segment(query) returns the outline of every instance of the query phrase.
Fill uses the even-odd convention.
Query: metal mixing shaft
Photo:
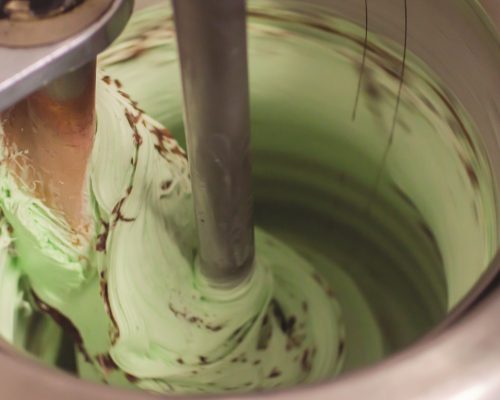
[[[199,259],[202,273],[213,284],[225,287],[233,287],[248,277],[252,270],[254,258],[254,242],[251,179],[249,104],[246,32],[246,6],[244,0],[173,0],[184,95],[186,132],[199,243]]]

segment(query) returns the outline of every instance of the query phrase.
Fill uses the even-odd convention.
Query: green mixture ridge
[[[0,207],[3,213],[0,234],[0,287],[2,311],[0,328],[3,338],[29,349],[32,341],[45,339],[37,354],[51,364],[55,362],[61,341],[58,326],[73,339],[77,352],[78,375],[100,382],[161,392],[197,393],[267,389],[322,380],[338,372],[342,363],[344,336],[340,308],[329,285],[307,260],[290,247],[260,229],[256,229],[256,259],[254,272],[248,280],[231,290],[215,289],[204,279],[196,265],[196,243],[188,165],[185,153],[165,128],[143,113],[119,87],[118,83],[106,76],[97,83],[97,127],[88,174],[89,212],[92,216],[93,233],[87,238],[72,231],[61,215],[33,196],[9,167],[19,157],[27,157],[3,146],[4,161],[0,166]],[[34,316],[41,322],[31,330]]]

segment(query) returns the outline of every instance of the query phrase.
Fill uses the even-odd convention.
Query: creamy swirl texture
[[[0,335],[52,365],[61,365],[61,344],[70,337],[78,350],[77,370],[81,377],[111,384],[163,392],[196,393],[256,390],[306,383],[371,364],[413,342],[442,319],[472,287],[497,249],[496,215],[491,173],[474,125],[455,98],[409,50],[394,139],[384,163],[399,85],[400,56],[396,45],[371,32],[364,77],[359,81],[364,30],[342,19],[311,9],[290,10],[286,3],[249,0],[249,57],[256,212],[257,227],[257,261],[255,273],[248,282],[229,292],[213,291],[198,273],[189,177],[183,150],[182,103],[173,22],[166,3],[135,14],[121,38],[99,58],[106,75],[101,76],[97,93],[97,130],[87,177],[89,236],[73,234],[62,216],[33,195],[9,167],[24,156],[2,146],[3,161],[0,165]],[[169,132],[140,111],[122,90],[132,95],[150,116],[169,128]],[[356,120],[351,119],[357,85],[361,88]]]
[[[341,367],[344,336],[340,310],[331,288],[308,261],[287,245],[257,228],[255,271],[247,281],[231,290],[213,288],[200,274],[196,264],[196,247],[187,157],[167,130],[143,113],[119,87],[119,83],[106,76],[97,85],[97,127],[88,174],[88,187],[94,231],[90,238],[80,237],[70,230],[63,217],[33,196],[9,167],[17,158],[30,156],[3,149],[4,161],[1,165],[0,204],[4,214],[2,236],[3,251],[0,268],[2,278],[3,336],[10,340],[20,340],[27,330],[22,322],[30,308],[51,317],[74,340],[78,353],[78,370],[82,377],[120,385],[135,386],[160,392],[214,392],[265,389],[315,381],[333,375]],[[60,336],[54,336],[55,348]]]

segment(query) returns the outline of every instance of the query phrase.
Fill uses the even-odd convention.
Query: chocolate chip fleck
[[[275,367],[270,373],[268,377],[271,378],[276,378],[280,376],[281,376],[281,371],[280,371]]]
[[[140,380],[139,379],[139,378],[131,374],[127,373],[125,373],[125,376],[127,380],[131,383],[135,383]]]

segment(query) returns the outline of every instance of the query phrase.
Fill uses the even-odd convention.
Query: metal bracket
[[[87,63],[112,42],[121,32],[125,26],[133,10],[133,0],[109,0],[105,2],[101,0],[86,0],[83,4],[69,12],[56,17],[26,22],[32,25],[34,30],[37,24],[50,24],[50,29],[54,30],[54,23],[60,18],[66,24],[76,23],[76,19],[86,17],[86,22],[79,25],[80,29],[74,29],[68,38],[58,42],[41,46],[24,48],[0,47],[0,111],[7,108],[64,73],[69,72]]]
[[[20,47],[30,47],[50,44],[64,40],[82,31],[100,18],[109,9],[114,0],[86,0],[75,8],[72,8],[68,11],[59,13],[55,15],[50,14],[48,17],[33,15],[29,10],[22,13],[24,19],[22,20],[7,17],[0,19],[0,46],[11,47],[15,48]]]

